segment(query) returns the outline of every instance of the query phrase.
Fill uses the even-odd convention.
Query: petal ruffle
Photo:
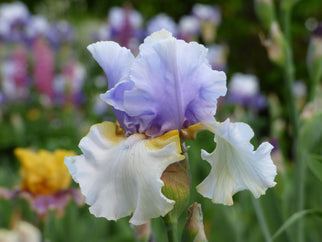
[[[239,191],[249,189],[256,198],[265,193],[266,189],[275,185],[274,179],[276,175],[276,168],[271,159],[270,154],[273,147],[270,143],[266,142],[262,143],[255,152],[250,140],[254,134],[251,128],[246,123],[230,123],[229,119],[222,123],[206,124],[208,130],[215,132],[216,149],[210,154],[202,149],[202,159],[207,160],[212,167],[209,175],[202,183],[197,186],[197,191],[204,196],[211,199],[215,203],[221,203],[227,205],[232,205],[233,201],[232,196]]]
[[[115,115],[120,124],[123,129],[128,128],[128,133],[137,133],[137,122],[133,118],[128,116],[125,112],[119,111],[122,104],[123,106],[124,92],[133,89],[134,83],[129,80],[128,76],[130,68],[132,64],[135,59],[133,55],[129,49],[122,47],[117,43],[112,41],[101,41],[90,45],[87,47],[90,52],[94,58],[103,69],[108,79],[109,89],[106,93],[100,96],[103,100],[113,107],[115,112]],[[125,124],[129,123],[129,125]]]
[[[135,83],[134,89],[124,92],[124,104],[120,110],[124,111],[130,116],[136,117],[139,122],[139,132],[147,134],[149,136],[158,136],[167,131],[184,128],[199,122],[215,122],[213,116],[216,111],[217,101],[217,97],[225,95],[226,91],[226,78],[225,73],[212,70],[208,63],[207,56],[207,49],[203,46],[193,42],[188,43],[174,38],[166,30],[161,30],[148,37],[140,47],[141,52],[133,63],[130,73],[130,80]]]
[[[84,155],[68,158],[66,158],[66,164],[75,181],[79,183],[81,188],[82,193],[86,196],[86,203],[91,205],[90,210],[95,216],[104,217],[110,220],[116,220],[122,217],[133,214],[130,223],[137,225],[146,223],[149,219],[165,215],[173,208],[174,202],[166,197],[161,193],[161,189],[164,184],[160,178],[163,172],[169,165],[185,158],[181,153],[178,131],[171,131],[155,139],[146,139],[146,136],[142,134],[135,134],[129,137],[125,137],[117,133],[117,129],[115,124],[109,122],[105,122],[93,126],[87,136],[82,139],[79,146]]]
[[[129,49],[122,47],[117,43],[112,41],[100,41],[95,43],[88,46],[87,48],[90,52],[94,58],[102,68],[107,76],[109,85],[109,89],[111,89],[124,78],[126,78],[129,71],[131,65],[135,58]]]

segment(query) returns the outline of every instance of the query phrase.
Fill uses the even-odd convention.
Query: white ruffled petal
[[[109,122],[105,122],[93,126],[87,136],[82,139],[79,146],[84,155],[68,158],[66,158],[66,164],[75,181],[79,183],[81,188],[82,193],[86,196],[86,203],[91,205],[90,210],[96,217],[104,217],[110,220],[115,220],[133,214],[130,223],[137,225],[146,223],[149,219],[165,215],[172,209],[175,202],[167,198],[161,193],[161,189],[164,184],[160,178],[164,170],[171,164],[184,159],[184,157],[181,153],[178,131],[171,131],[156,139],[146,139],[146,136],[142,134],[136,134],[126,137],[117,133],[117,129],[115,124]]]
[[[208,153],[202,149],[202,159],[207,160],[212,167],[210,173],[207,177],[197,188],[198,192],[204,196],[211,199],[215,203],[221,203],[227,205],[232,205],[233,201],[232,196],[239,191],[249,189],[256,198],[265,193],[266,189],[275,185],[274,179],[276,175],[276,168],[271,159],[270,154],[273,147],[270,143],[265,142],[260,145],[256,151],[249,141],[254,134],[251,128],[246,123],[230,123],[229,118],[226,122],[207,125],[207,129],[215,133],[216,148],[212,153]]]

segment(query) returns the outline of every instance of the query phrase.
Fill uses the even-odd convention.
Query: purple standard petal
[[[87,47],[90,52],[98,63],[102,68],[107,76],[108,79],[109,89],[113,88],[114,86],[127,76],[129,69],[131,65],[134,60],[134,57],[129,49],[122,47],[117,43],[112,41],[102,41],[92,44]]]
[[[124,125],[125,120],[129,119],[128,115],[122,111],[115,110],[119,108],[117,107],[123,103],[124,91],[132,89],[134,85],[131,81],[128,81],[128,76],[130,68],[134,60],[134,57],[130,50],[124,47],[121,47],[118,43],[111,41],[101,41],[90,45],[87,48],[104,71],[108,79],[108,87],[109,85],[108,97],[111,101],[107,102],[114,107],[115,114],[116,117],[120,124],[122,128],[128,127],[133,133],[137,132],[137,128],[132,123],[128,125]],[[103,97],[102,99],[106,101]]]
[[[140,133],[144,133],[149,136],[158,136],[170,130],[181,129],[199,122],[215,122],[213,115],[216,113],[217,97],[225,95],[226,91],[226,78],[225,73],[212,70],[207,60],[207,48],[194,42],[187,43],[181,40],[174,39],[169,32],[163,30],[153,34],[147,38],[142,46],[140,46],[140,53],[133,63],[129,75],[129,81],[133,82],[135,86],[126,90],[124,89],[130,82],[119,83],[114,90],[105,94],[102,98],[108,103],[115,107],[114,108],[124,112],[128,115],[127,122],[119,122],[123,123],[128,134],[132,133],[130,127],[137,126]],[[116,98],[118,93],[122,93],[123,99]]]
[[[168,131],[187,127],[199,122],[205,122],[210,123],[215,121],[213,117],[216,111],[217,99],[226,94],[226,73],[212,70],[207,59],[207,48],[194,42],[186,43],[185,41],[175,39],[167,30],[161,30],[147,37],[140,47],[140,53],[136,59],[126,48],[121,48],[117,43],[109,41],[99,42],[88,47],[95,59],[104,70],[109,80],[109,90],[100,97],[114,108],[117,120],[128,135],[139,132],[151,136],[158,136]]]

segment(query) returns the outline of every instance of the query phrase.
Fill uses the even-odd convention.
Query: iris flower
[[[20,171],[22,179],[20,187],[16,189],[11,190],[0,188],[0,198],[13,199],[19,197],[30,202],[32,208],[39,216],[44,218],[48,215],[50,210],[55,210],[58,216],[63,216],[65,207],[71,198],[76,201],[79,206],[83,203],[83,196],[80,194],[79,189],[70,189],[71,177],[64,163],[65,156],[71,156],[76,154],[72,151],[64,150],[60,149],[53,152],[50,152],[46,150],[40,150],[36,152],[30,149],[22,148],[16,148],[14,151],[15,156],[17,157],[21,165],[21,169]]]
[[[181,144],[185,138],[192,137],[200,130],[209,130],[215,134],[216,149],[211,153],[202,150],[202,158],[212,165],[210,173],[197,188],[199,193],[217,203],[233,205],[232,197],[236,192],[247,189],[251,191],[256,198],[265,193],[266,189],[275,185],[276,168],[271,160],[270,153],[273,147],[268,142],[262,143],[256,151],[249,141],[254,135],[251,128],[246,123],[231,123],[229,119],[222,123],[216,121],[215,116],[218,97],[226,94],[226,76],[224,72],[212,70],[207,60],[207,48],[195,42],[186,43],[185,41],[176,39],[165,29],[149,35],[140,47],[140,54],[135,58],[129,50],[111,41],[99,42],[89,45],[88,49],[105,72],[108,78],[109,90],[100,97],[113,107],[118,123],[104,122],[92,126],[88,134],[80,142],[79,146],[83,154],[65,159],[66,164],[74,180],[78,182],[92,213],[96,216],[114,220],[131,215],[130,223],[137,225],[142,224],[153,218],[165,215],[174,208],[175,201],[168,198],[162,193],[163,181],[161,177],[168,166],[185,159]]]

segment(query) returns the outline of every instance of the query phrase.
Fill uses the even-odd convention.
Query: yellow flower
[[[19,148],[14,149],[14,153],[18,159],[21,164],[21,170],[22,182],[21,186],[23,190],[29,191],[31,193],[36,195],[47,194],[52,194],[57,191],[66,189],[70,186],[71,178],[67,168],[64,163],[64,158],[67,156],[74,156],[76,152],[65,150],[59,149],[53,152],[42,150],[35,152],[29,149]]]

